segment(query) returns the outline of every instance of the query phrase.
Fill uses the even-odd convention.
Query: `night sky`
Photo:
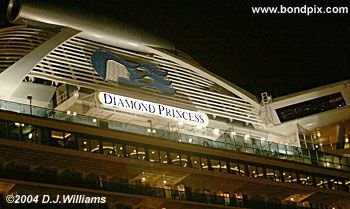
[[[112,16],[124,22],[132,24],[170,41],[175,44],[176,48],[187,53],[209,70],[219,75],[259,97],[261,92],[267,91],[275,97],[350,78],[350,14],[328,15],[322,15],[318,14],[310,16],[300,15],[252,15],[249,3],[237,3],[238,1],[213,0],[201,1],[139,1],[135,0],[127,1],[110,1],[104,0],[107,4],[113,2],[115,12]],[[281,4],[277,2],[264,5],[275,6]],[[260,6],[254,2],[253,6]],[[103,6],[106,10],[111,8]],[[338,4],[339,7],[345,4]]]
[[[91,12],[126,23],[150,32],[171,42],[180,50],[191,56],[206,68],[211,71],[254,94],[259,98],[261,92],[267,91],[275,97],[338,81],[350,79],[350,14],[315,14],[310,16],[289,14],[279,15],[253,15],[250,6],[277,6],[281,4],[288,6],[296,6],[298,1],[285,0],[275,1],[265,1],[264,5],[256,1],[214,0],[197,1],[191,0],[86,0],[63,1],[49,0],[59,2],[58,6],[67,6],[85,10]],[[316,1],[317,6],[350,6],[349,1]],[[306,1],[307,4],[313,6],[315,2]]]

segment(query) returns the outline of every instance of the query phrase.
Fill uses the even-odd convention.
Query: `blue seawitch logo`
[[[167,94],[175,94],[176,90],[171,86],[171,81],[165,79],[167,72],[163,70],[153,66],[149,64],[139,64],[133,63],[126,61],[119,57],[114,54],[107,52],[98,50],[93,53],[91,58],[92,64],[96,72],[105,80],[117,82],[121,84],[142,88],[147,89],[154,89]]]

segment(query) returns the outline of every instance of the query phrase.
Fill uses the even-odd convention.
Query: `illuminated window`
[[[230,194],[226,192],[224,193],[223,193],[225,204],[225,206],[229,206],[230,204]]]
[[[180,156],[180,154],[178,153],[170,153],[170,160],[172,164],[177,165],[181,165]]]
[[[251,165],[248,165],[249,175],[251,177],[257,178],[258,176],[258,172],[256,167]]]
[[[227,173],[228,172],[227,165],[226,161],[220,160],[221,173],[222,172]]]
[[[322,177],[318,177],[316,176],[315,178],[316,186],[322,188],[324,188],[324,182]]]
[[[114,144],[114,148],[115,156],[122,157],[124,156],[124,149],[122,144]]]
[[[158,150],[153,149],[149,149],[149,154],[148,152],[149,156],[149,161],[152,162],[158,162],[160,161],[159,157],[159,153]]]
[[[90,140],[90,151],[96,153],[100,153],[100,146],[98,141],[96,140]]]
[[[241,163],[239,164],[240,174],[240,175],[245,176],[249,176],[249,166]]]
[[[265,178],[263,168],[259,166],[257,168],[257,172],[258,178]]]
[[[126,146],[126,156],[134,159],[137,159],[137,150],[136,146],[133,146],[130,145]]]
[[[274,169],[275,181],[283,181],[283,173],[278,169]]]
[[[220,170],[220,163],[219,165],[220,161],[218,160],[211,159],[210,161],[211,163],[211,170],[219,172]]]
[[[241,174],[240,173],[239,167],[238,163],[230,162],[230,173],[237,175]]]
[[[108,142],[104,141],[103,144],[103,148],[102,146],[103,152],[104,154],[109,155],[115,155],[115,150],[114,146],[112,142]]]
[[[201,169],[208,170],[208,159],[206,158],[201,158]]]
[[[303,102],[276,109],[277,114],[281,122],[284,122],[311,115],[323,112],[334,109],[341,108],[346,106],[346,103],[341,93],[339,92],[337,93],[321,97]]]
[[[141,160],[145,160],[146,158],[146,156],[145,149],[141,147],[138,147],[137,150],[137,159]]]
[[[266,175],[267,179],[274,180],[275,180],[275,176],[274,171],[272,168],[266,168]]]
[[[163,151],[159,151],[160,161],[162,163],[163,163],[167,164],[168,162],[168,156],[167,152]]]
[[[191,162],[192,168],[201,169],[200,160],[200,158],[195,156],[191,156]]]
[[[183,154],[180,155],[181,165],[183,167],[187,167],[188,166],[188,162],[187,155]]]

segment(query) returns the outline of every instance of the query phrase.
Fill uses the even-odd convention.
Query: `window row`
[[[99,137],[95,136],[72,133],[40,127],[20,123],[8,122],[2,122],[0,125],[0,137],[18,140],[45,145],[67,148],[89,152],[147,161],[157,163],[170,164],[183,167],[206,170],[250,177],[267,179],[280,182],[292,183],[319,187],[327,189],[349,191],[350,189],[350,179],[339,178],[334,176],[329,176],[309,173],[277,167],[269,165],[257,164],[230,159],[220,159],[213,156],[194,153],[184,153],[183,151],[165,148],[156,147],[152,147],[146,144],[133,144],[127,141]]]

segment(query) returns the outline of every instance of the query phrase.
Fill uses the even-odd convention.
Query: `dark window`
[[[321,97],[303,102],[284,107],[277,109],[276,110],[278,116],[281,122],[284,122],[311,115],[339,108],[345,107],[346,103],[341,93],[339,92],[337,93]]]

